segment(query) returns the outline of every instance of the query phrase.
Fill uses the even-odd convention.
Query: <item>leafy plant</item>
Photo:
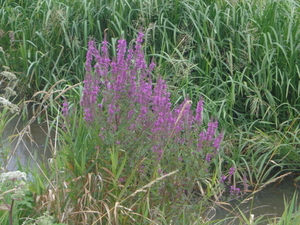
[[[27,177],[25,173],[23,172],[17,171],[13,171],[15,172],[6,172],[1,174],[0,177],[0,191],[1,189],[0,199],[1,201],[0,210],[8,212],[8,218],[7,218],[7,214],[2,214],[1,219],[2,223],[5,223],[5,218],[6,218],[10,225],[16,224],[16,222],[19,218],[17,215],[17,210],[19,209],[19,205],[20,203],[24,204],[28,204],[31,205],[31,202],[26,199],[25,196],[28,192],[28,187],[26,182],[25,182]]]

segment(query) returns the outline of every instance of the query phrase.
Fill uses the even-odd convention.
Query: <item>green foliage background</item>
[[[147,36],[145,44],[149,59],[153,56],[158,65],[158,72],[173,85],[178,97],[184,94],[195,100],[200,94],[215,102],[211,109],[220,119],[242,123],[244,118],[248,120],[266,120],[278,128],[284,122],[295,119],[299,114],[300,77],[299,72],[299,1],[273,1],[269,0],[257,1],[197,1],[187,0],[181,1],[151,0],[81,1],[55,0],[19,1],[1,0],[0,25],[2,32],[0,44],[10,56],[7,60],[15,71],[20,71],[24,85],[32,91],[40,90],[62,78],[74,82],[83,80],[85,54],[89,37],[93,37],[100,42],[106,32],[109,39],[114,41],[122,36],[129,40],[135,36],[138,30],[143,29]],[[14,33],[14,40],[10,43],[9,32]],[[5,64],[2,60],[1,65]]]

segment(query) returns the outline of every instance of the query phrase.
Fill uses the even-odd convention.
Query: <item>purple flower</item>
[[[218,127],[218,123],[217,121],[213,121],[211,120],[208,124],[208,128],[206,132],[206,137],[205,135],[206,140],[210,142],[213,141],[214,136]]]
[[[232,167],[229,169],[228,175],[229,173],[228,178],[228,183],[232,183],[232,176],[234,175],[235,169],[236,168]]]
[[[128,151],[134,149],[136,140],[141,140],[147,146],[145,150],[155,154],[148,154],[159,162],[163,158],[166,150],[166,156],[171,151],[168,146],[172,144],[176,145],[176,149],[185,149],[186,152],[181,155],[186,155],[191,151],[193,155],[198,155],[202,161],[210,162],[215,155],[216,155],[223,137],[223,133],[217,135],[218,121],[212,120],[209,122],[206,130],[202,130],[202,116],[204,102],[201,97],[197,104],[195,113],[193,113],[192,107],[192,103],[188,98],[183,101],[178,106],[172,106],[167,84],[161,77],[154,79],[151,74],[155,66],[154,60],[148,67],[142,47],[144,34],[140,32],[137,37],[135,45],[128,47],[126,40],[120,39],[117,44],[116,57],[110,58],[108,52],[108,43],[104,37],[100,52],[94,40],[89,41],[85,67],[86,72],[84,82],[83,96],[80,103],[83,108],[84,118],[89,125],[98,126],[100,140],[105,142],[109,134],[109,139],[116,138],[110,142],[116,144],[116,140],[120,141],[122,148],[128,147]],[[204,170],[208,171],[208,163],[204,163]],[[64,113],[67,113],[66,109],[62,109]],[[184,158],[179,158],[180,161],[184,161]]]
[[[96,49],[96,45],[94,41],[92,39],[89,43],[86,59],[85,67],[86,71],[85,80],[83,81],[84,85],[83,96],[81,101],[81,105],[84,109],[84,112],[85,120],[90,122],[94,121],[95,107],[97,104],[97,100],[98,94],[100,90],[99,83],[100,82],[98,77],[92,73],[92,64],[93,58],[98,57],[96,57],[98,53]]]
[[[224,183],[227,177],[224,175],[222,175],[220,180],[219,181],[219,182]]]
[[[62,114],[65,118],[66,117],[69,115],[69,105],[67,99],[65,98],[63,103],[62,106]]]
[[[208,153],[206,156],[205,160],[208,162],[210,162],[212,157],[212,154]]]
[[[220,144],[223,139],[224,135],[223,131],[222,133],[221,133],[214,139],[213,146],[216,150],[216,151],[220,148]]]
[[[170,94],[167,91],[167,85],[166,85],[164,80],[160,78],[159,78],[155,87],[154,88],[152,98],[152,111],[154,115],[154,123],[151,132],[156,134],[168,136],[171,132],[172,126],[174,123],[174,119],[171,112]]]
[[[202,120],[203,106],[204,102],[201,97],[200,100],[197,104],[195,119],[195,121],[199,123],[200,126],[202,124]]]
[[[233,167],[232,166],[229,170],[228,174],[233,175],[235,171],[235,168]]]
[[[240,188],[236,188],[235,186],[230,186],[230,195],[233,195],[238,196],[241,192]]]

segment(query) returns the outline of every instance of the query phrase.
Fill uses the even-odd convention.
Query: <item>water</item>
[[[235,200],[230,203],[229,201],[230,205],[225,204],[221,207],[217,207],[214,213],[211,217],[214,220],[222,219],[228,217],[233,217],[231,218],[222,224],[231,224],[233,225],[240,224],[238,219],[232,219],[235,217],[241,216],[240,209],[248,220],[251,214],[254,216],[254,221],[258,218],[262,216],[266,219],[271,218],[281,217],[285,209],[285,202],[289,203],[295,193],[300,191],[294,184],[293,174],[290,175],[285,177],[283,181],[279,183],[273,183],[268,186],[250,197],[248,201],[243,202],[242,200]],[[263,223],[258,224],[269,224],[267,220]],[[296,205],[300,205],[300,201],[299,200]]]
[[[10,121],[5,128],[1,139],[5,142],[1,148],[1,152],[4,152],[5,157],[1,159],[2,164],[1,166],[3,171],[12,171],[20,169],[20,167],[37,168],[39,164],[46,161],[51,155],[49,148],[45,145],[46,141],[49,136],[48,128],[46,123],[39,124],[36,120],[22,121],[22,119],[17,116]]]

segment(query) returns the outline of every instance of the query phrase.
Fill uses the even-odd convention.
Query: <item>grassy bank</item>
[[[298,170],[299,159],[299,99],[300,93],[298,53],[299,1],[155,1],[72,1],[64,0],[18,1],[0,0],[0,47],[0,67],[7,66],[17,74],[19,94],[28,102],[35,116],[28,124],[36,118],[46,123],[56,136],[47,143],[53,156],[48,163],[39,165],[25,195],[27,200],[10,208],[3,207],[2,221],[9,221],[9,212],[14,213],[26,224],[37,222],[39,217],[46,217],[54,223],[77,224],[174,224],[213,224],[209,209],[229,200],[257,192],[266,185],[277,181],[288,172]],[[295,206],[296,196],[280,221],[284,221],[299,208]],[[243,223],[258,224],[264,220],[255,217],[253,223],[245,216],[235,215]],[[1,115],[1,131],[5,126],[5,110]],[[136,39],[140,30],[144,33],[143,41]],[[8,192],[6,203],[16,200]],[[23,106],[22,114],[26,117],[27,106]],[[90,43],[91,38],[96,41],[95,46]],[[29,172],[24,166],[21,171]]]
[[[73,83],[82,81],[85,73],[83,67],[89,36],[101,41],[105,30],[108,38],[113,44],[121,35],[129,41],[142,28],[147,35],[144,46],[150,57],[154,57],[159,66],[158,71],[173,87],[175,101],[183,95],[187,95],[194,100],[200,93],[213,103],[209,109],[225,122],[245,123],[241,117],[251,121],[269,121],[268,126],[263,122],[262,127],[271,126],[281,128],[286,121],[291,121],[299,115],[299,73],[297,57],[299,37],[297,28],[299,24],[298,1],[197,1],[126,1],[20,1],[16,2],[1,0],[1,46],[9,55],[8,59],[2,60],[1,64],[10,63],[13,70],[20,72],[24,86],[36,91],[45,88],[61,79],[66,79]]]

